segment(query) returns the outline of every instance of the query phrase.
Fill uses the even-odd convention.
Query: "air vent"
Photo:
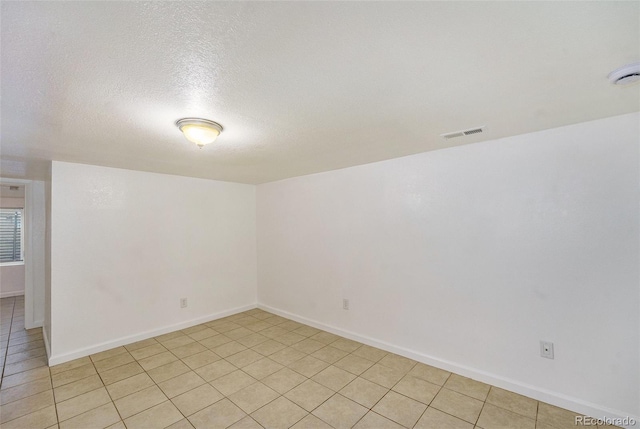
[[[478,127],[460,131],[453,132],[449,133],[441,134],[441,138],[442,137],[446,139],[450,139],[465,136],[482,133],[485,127],[486,126],[480,126],[482,127]]]
[[[12,191],[18,191],[19,189],[19,187],[17,186],[11,186],[8,188]]]
[[[475,129],[464,131],[464,135],[470,135],[474,134],[481,133],[483,132],[482,128],[477,128]]]
[[[445,138],[446,139],[453,139],[451,138],[461,137],[465,135],[463,132],[453,132],[455,133],[442,134],[441,136]]]

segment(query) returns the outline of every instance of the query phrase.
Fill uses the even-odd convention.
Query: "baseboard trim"
[[[243,306],[197,318],[156,329],[147,331],[86,347],[62,354],[52,355],[48,353],[49,359],[49,366],[57,365],[63,363],[76,359],[132,343],[190,327],[253,309],[257,307],[256,303]]]
[[[289,319],[374,347],[378,348],[451,372],[538,400],[556,406],[599,419],[605,418],[620,419],[628,418],[640,423],[640,418],[621,411],[604,407],[573,397],[534,386],[453,362],[441,359],[399,346],[320,322],[263,304],[258,303],[257,307],[264,310]],[[632,429],[638,426],[625,426],[620,427]]]
[[[51,366],[51,355],[49,339],[47,335],[47,331],[46,331],[43,326],[42,330],[45,349],[48,361],[48,365]]]
[[[16,291],[12,292],[0,292],[0,298],[4,298],[20,296],[24,296],[25,292],[23,291]]]

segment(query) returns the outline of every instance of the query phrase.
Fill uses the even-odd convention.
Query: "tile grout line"
[[[225,358],[229,357],[230,356],[224,357],[220,356],[222,361],[223,360],[230,364],[236,368],[238,368],[236,370],[240,371],[244,374],[256,380],[256,382],[237,391],[243,390],[245,388],[255,384],[259,382],[272,390],[268,385],[264,384],[261,380],[256,378],[249,374],[242,368],[230,362]],[[285,394],[280,394],[280,392],[275,392],[279,394],[278,395],[277,397],[255,410],[251,413],[247,413],[245,412],[246,416],[250,418],[254,421],[256,420],[250,415],[265,407],[281,397],[285,397],[286,400],[287,398],[283,395]],[[218,391],[212,383],[217,380],[226,376],[230,374],[230,373],[221,376],[217,378],[207,382],[205,383],[208,384],[213,388],[220,393],[223,393]],[[247,350],[252,350],[256,353],[261,354],[261,358],[257,361],[264,359],[265,358],[270,358],[268,357],[272,355],[264,355],[260,353],[256,352],[251,347],[247,347],[246,350],[237,353],[240,353]],[[228,395],[223,394],[223,398],[218,401],[214,402],[214,404],[220,402],[221,400],[226,399],[233,403],[237,408],[239,404],[235,404],[232,399],[230,399]],[[239,343],[239,340],[248,336],[255,334],[259,334],[260,331],[252,331],[252,333],[242,337],[235,339],[231,340]],[[277,342],[275,339],[267,337],[269,339],[262,342],[253,346],[253,347],[257,347],[261,344],[270,340]],[[263,319],[258,319],[259,321],[267,323],[266,320],[267,318]],[[302,374],[299,375],[304,376],[306,380],[310,380],[311,379]],[[275,372],[277,372],[288,367],[283,365],[283,368]],[[286,392],[284,393],[286,393],[291,390],[298,386],[294,386]],[[212,405],[214,405],[213,404],[209,404],[209,405],[203,408],[204,409]],[[293,344],[289,346],[284,345],[286,349],[286,347],[291,347]],[[192,414],[192,415],[200,411],[202,410],[199,410],[193,413]],[[273,323],[271,327],[275,327],[279,325],[273,325]],[[190,421],[186,415],[185,418],[189,421],[190,423]],[[267,378],[270,374],[262,378]],[[189,333],[184,335],[186,335],[190,337]],[[190,391],[196,389],[197,387],[195,388],[188,391]],[[240,325],[243,329],[245,327],[241,325]],[[212,350],[211,350],[214,354],[216,352]],[[224,332],[219,334],[224,335]],[[308,356],[310,356],[311,355],[304,353]],[[287,322],[282,322],[279,324],[285,323]],[[266,328],[262,330],[265,330],[270,328]],[[189,392],[185,392],[181,394],[188,393]],[[309,412],[307,412],[307,414],[312,414]],[[291,331],[286,331],[289,332],[293,332],[293,330]],[[197,341],[199,344],[199,340],[194,340]],[[258,424],[262,427],[263,426],[256,422]],[[250,365],[252,364],[250,364],[245,366],[245,367]],[[235,391],[231,394],[236,393]],[[277,353],[276,351],[275,353],[271,353],[273,354]],[[228,332],[232,332],[230,331],[225,331]],[[304,337],[307,338],[311,338],[309,337]],[[240,409],[244,412],[241,408]],[[296,421],[294,424],[297,423]],[[236,328],[239,329],[241,328]],[[220,331],[215,331],[218,332]],[[303,341],[305,340],[300,340]],[[298,343],[293,343],[296,344]],[[234,355],[229,355],[232,356]]]
[[[168,401],[171,401],[170,400],[164,392],[158,385],[154,379],[150,376],[148,375],[148,371],[141,365],[139,364],[138,360],[133,357],[126,347],[122,346],[126,351],[124,352],[130,355],[133,360],[142,368],[144,372],[143,373],[147,375],[151,380],[153,384],[153,386],[148,386],[150,387],[156,386],[158,389],[167,400]],[[116,405],[115,402],[111,396],[111,395],[106,387],[107,386],[104,382],[100,373],[96,367],[95,368],[95,363],[91,357],[89,358],[91,359],[95,369],[98,374],[103,382],[103,386],[107,392],[107,393],[119,416],[124,425],[124,419],[121,414],[120,411]],[[127,417],[127,419],[133,417],[158,405],[160,404],[153,404],[155,405],[153,405],[138,412],[132,415]],[[125,395],[123,398],[125,398],[128,396],[138,393],[143,390],[148,389],[146,388],[139,391],[131,393],[130,395]],[[110,384],[114,384],[120,381],[122,381],[135,376],[139,374],[134,375],[113,383]],[[171,353],[174,357],[179,360],[171,351],[167,349],[167,352]],[[123,366],[128,364],[124,364],[110,369],[108,370],[118,368],[119,366]],[[177,410],[182,414],[184,418],[186,418],[179,409]],[[160,403],[161,404],[167,401],[161,401]],[[161,344],[160,342],[157,343]],[[160,352],[163,353],[165,352]],[[164,365],[159,365],[162,366]],[[154,369],[156,368],[151,368]]]
[[[125,425],[123,417],[115,403],[115,401],[109,392],[105,383],[92,358],[89,355],[89,358],[93,365],[95,370],[103,385],[103,387],[107,393],[108,396],[114,409],[115,409],[118,416],[123,425]],[[127,347],[124,347],[127,352],[130,352],[125,348]],[[131,357],[135,360],[135,358]],[[146,375],[146,370],[145,373]],[[127,377],[130,378],[132,377]]]
[[[13,321],[15,310],[16,301],[14,297],[13,301],[13,305],[11,307],[11,320],[9,324],[9,331],[7,339],[7,344],[5,350],[5,354],[2,366],[2,369],[0,373],[0,388],[1,390],[2,386],[4,379],[4,370],[5,368],[8,355],[8,350],[10,342],[12,329],[13,327]]]
[[[475,420],[474,427],[478,426],[477,425],[483,410],[486,404],[486,403],[484,400],[482,403],[482,406],[479,413],[478,414],[477,418]]]
[[[437,395],[441,392],[444,387],[444,386],[449,379],[451,377],[452,373],[450,373],[446,380],[445,380],[441,386],[439,386],[438,390],[429,403],[425,409],[420,415],[413,426],[414,428],[420,420],[431,406],[431,404]],[[413,367],[417,366],[417,364]],[[451,416],[454,417],[456,416]]]
[[[312,336],[325,331],[321,331],[309,335],[305,334],[301,334],[294,332],[306,326],[302,324],[294,329],[287,329],[286,332],[274,338],[265,336],[266,340],[249,347],[242,343],[242,339],[256,334],[260,335],[260,332],[287,323],[287,320],[281,321],[277,325],[266,321],[272,317],[269,317],[260,319],[246,314],[244,317],[237,317],[234,319],[223,322],[238,326],[237,328],[227,329],[223,332],[218,331],[207,324],[200,324],[206,327],[199,330],[187,333],[182,330],[173,332],[176,334],[174,338],[169,338],[164,342],[168,342],[175,338],[183,337],[187,337],[194,341],[189,343],[169,349],[165,347],[163,342],[158,341],[155,337],[151,337],[156,343],[149,346],[161,345],[164,350],[160,352],[140,359],[140,360],[152,357],[158,354],[168,352],[176,359],[176,360],[150,369],[151,372],[153,369],[179,362],[189,368],[186,372],[174,376],[160,382],[149,376],[148,371],[140,365],[139,360],[135,358],[132,354],[135,350],[131,351],[124,345],[123,347],[124,352],[119,354],[126,354],[132,359],[132,361],[103,371],[115,369],[121,366],[129,364],[134,362],[141,367],[142,372],[137,374],[126,377],[111,384],[126,380],[141,374],[145,374],[151,379],[152,385],[158,388],[164,397],[166,399],[157,404],[153,405],[137,412],[131,416],[126,418],[130,418],[162,404],[169,402],[177,409],[173,403],[173,399],[169,397],[159,385],[160,384],[174,379],[188,373],[194,373],[202,378],[196,371],[200,368],[216,362],[223,361],[236,368],[232,371],[209,381],[203,379],[204,383],[202,385],[194,387],[186,391],[174,396],[174,398],[192,391],[204,385],[208,385],[220,393],[213,383],[217,380],[226,376],[233,372],[238,371],[247,376],[257,381],[238,390],[239,391],[259,382],[270,388],[272,388],[263,381],[268,377],[282,370],[287,369],[301,375],[304,379],[304,381],[282,393],[279,391],[275,391],[278,395],[270,401],[262,405],[258,408],[250,413],[243,413],[255,422],[252,414],[269,405],[274,401],[282,397],[288,400],[285,395],[299,386],[309,380],[318,383],[318,382],[312,379],[327,368],[335,367],[356,377],[338,390],[336,390],[321,383],[319,384],[329,389],[333,392],[329,398],[322,402],[310,411],[303,410],[306,412],[305,417],[303,417],[294,423],[294,426],[296,424],[310,414],[314,415],[317,418],[322,419],[312,413],[332,398],[337,394],[345,397],[340,391],[353,382],[358,379],[362,379],[385,389],[386,391],[384,395],[370,407],[364,406],[367,411],[365,413],[355,424],[359,423],[370,411],[391,421],[397,422],[391,418],[377,412],[372,409],[387,395],[391,392],[401,396],[425,405],[426,406],[425,410],[421,413],[416,422],[419,422],[429,408],[433,408],[438,411],[458,419],[465,420],[446,412],[442,411],[437,408],[431,406],[431,404],[437,395],[445,389],[455,392],[465,397],[476,400],[480,400],[478,398],[459,391],[446,387],[447,383],[455,373],[448,372],[449,374],[442,384],[434,383],[428,380],[413,376],[409,373],[418,365],[419,362],[414,361],[412,366],[406,371],[398,369],[392,366],[387,366],[386,363],[380,363],[387,356],[394,356],[393,353],[382,350],[386,353],[384,357],[375,361],[371,361],[359,355],[354,354],[358,350],[364,346],[361,344],[354,350],[351,351],[336,361],[327,361],[314,356],[313,354],[327,347],[331,347],[336,342],[344,338],[338,336],[335,340],[329,343],[319,342],[323,345],[311,353],[295,348],[294,346],[307,340],[313,340]],[[368,369],[365,370],[357,374],[348,370],[335,366],[337,362],[350,356],[357,357],[368,361],[372,363],[369,369],[378,364],[385,368],[388,368],[402,373],[400,379],[393,384],[390,388],[381,385],[362,376]],[[426,404],[421,401],[394,390],[402,381],[402,380],[409,376],[413,377],[437,386],[437,389],[432,399]],[[210,348],[200,342],[219,335],[223,335],[231,340],[215,347],[221,347],[227,344],[234,342],[244,347],[244,350],[239,351],[230,355],[223,357]],[[283,348],[273,353],[265,354],[255,351],[254,348],[269,341],[274,341],[276,344],[280,342],[274,339],[289,333],[295,333],[304,338],[289,345],[281,343]],[[310,377],[308,377],[289,367],[289,366],[301,359],[307,358],[306,357],[317,359],[327,365],[326,367],[315,373]],[[283,367],[260,378],[255,377],[244,370],[249,366],[264,359],[269,359],[277,363]],[[203,353],[208,350],[220,358],[216,361],[203,365],[202,365],[197,368],[193,368],[187,364],[184,360],[199,353]],[[99,389],[104,388],[108,395],[109,400],[110,401],[104,404],[111,403],[116,409],[120,422],[125,422],[117,407],[115,407],[115,401],[109,392],[101,374],[96,365],[97,361],[95,363],[92,357],[88,355],[89,361],[101,382],[102,386],[87,392],[65,399],[65,401]],[[292,349],[304,355],[302,357],[286,364],[286,365],[272,359],[271,356],[284,349]],[[247,351],[252,351],[260,356],[257,360],[241,367],[226,359],[238,354],[246,352]],[[196,352],[182,357],[180,357],[173,352],[178,348],[187,346],[190,344],[199,344],[206,349],[200,352]],[[259,322],[264,322],[271,325],[270,327],[264,328],[257,330],[258,331],[245,327],[258,322],[251,321],[240,324],[235,322],[235,320],[248,318],[251,317]],[[192,338],[190,334],[194,334],[207,328],[212,330],[218,334],[216,334],[199,340]],[[482,401],[482,405],[475,421],[475,426],[477,427],[478,422],[485,407],[491,391],[495,386],[489,385],[489,391]],[[8,340],[7,339],[6,351],[8,351],[15,315],[16,302],[15,299],[12,303],[12,309],[11,322]],[[246,329],[252,332],[240,337],[230,337],[224,334],[241,328]],[[204,407],[203,409],[207,408],[215,404],[224,399],[226,399],[236,406],[239,406],[228,397],[234,393],[229,395],[223,394],[222,398]],[[535,401],[536,405],[536,412],[534,422],[538,422],[540,405],[540,401]],[[51,389],[54,397],[54,404],[56,412],[56,420],[60,423],[58,420],[57,409],[58,404],[55,400],[55,390],[52,385]],[[494,405],[499,408],[519,415],[522,417],[528,417],[519,413],[503,407],[499,405]],[[81,381],[94,376],[95,375],[90,375],[66,384],[70,384]],[[182,411],[178,409],[180,415],[190,423],[189,417],[185,415]],[[94,410],[104,405],[100,405],[82,413],[78,414],[78,416]],[[2,371],[4,372],[8,355],[5,355]],[[347,399],[361,406],[364,405],[347,397]],[[35,379],[27,382],[18,384],[15,387],[35,381]],[[78,368],[72,368],[56,374],[61,374],[67,371],[73,370]],[[30,368],[30,369],[16,373],[17,374],[37,368]],[[49,377],[52,381],[53,376],[49,371]],[[189,415],[192,415],[202,410],[197,410]],[[34,394],[19,399],[21,400],[36,394]],[[138,392],[134,392],[123,397],[129,396]],[[244,313],[239,313],[233,316],[239,316]],[[19,354],[23,352],[15,352]],[[37,339],[32,342],[38,341]],[[112,357],[118,356],[117,354]]]
[[[5,359],[3,363],[2,372],[2,377],[0,380],[0,388],[4,382],[4,375],[7,359],[10,355],[8,353],[9,346],[12,338],[13,330],[13,324],[15,313],[15,309],[17,301],[16,299],[13,299],[12,314],[7,342],[7,346],[6,350]],[[10,404],[10,403],[25,399],[29,397],[37,395],[43,393],[45,393],[49,390],[44,390],[46,391],[39,392],[25,396],[25,397],[7,403],[2,405],[3,406]],[[57,421],[57,411],[55,405],[55,398],[53,392],[53,387],[51,387],[51,394],[54,398],[54,402],[53,406],[56,413],[56,423]],[[17,419],[27,416],[32,413],[28,413],[22,416],[18,416],[4,423],[5,424]],[[9,375],[15,375],[34,369],[41,368],[39,367],[35,367]],[[21,383],[11,387],[11,388],[18,387],[29,382]],[[40,409],[33,412],[36,412],[47,408],[49,407],[44,407]],[[18,345],[31,343],[28,341],[25,343],[18,344]],[[49,378],[51,373],[48,370]],[[36,381],[40,379],[30,381],[32,382]],[[14,354],[20,353],[24,353],[22,352],[18,352]],[[33,342],[35,342],[39,340],[34,340]],[[28,352],[28,350],[23,352]]]
[[[151,380],[154,386],[156,386],[165,397],[167,401],[163,401],[159,404],[156,404],[151,406],[136,413],[126,418],[130,418],[163,403],[167,402],[171,402],[171,403],[175,408],[175,405],[172,400],[172,398],[169,398],[159,385],[153,378],[148,375],[148,371],[142,367],[139,363],[138,359],[132,356],[130,351],[124,346],[121,346],[126,349],[125,353],[129,354],[134,360],[139,365],[141,366],[144,372]],[[165,351],[159,353],[141,358],[144,359],[154,356],[161,353],[168,352],[172,354],[176,359],[176,361],[170,362],[166,364],[164,364],[167,365],[177,361],[181,362],[183,364],[189,368],[189,371],[193,371],[195,374],[195,370],[191,369],[187,364],[183,362],[182,358],[180,358],[174,354],[171,350],[166,348],[160,341],[156,340],[155,339],[156,342],[164,347],[165,347]],[[113,399],[106,388],[107,384],[104,384],[104,381],[100,375],[100,373],[95,366],[95,362],[90,358],[95,368],[103,383],[103,388],[104,386],[106,391],[107,390],[107,393],[111,399],[111,402],[114,403],[114,407],[115,405],[115,400]],[[221,360],[224,360],[236,368],[244,373],[241,368],[238,367],[230,362],[226,361],[226,359],[221,357],[220,361]],[[197,386],[185,392],[182,392],[179,396],[186,393],[190,392],[200,387],[201,386]],[[183,417],[185,419],[189,422],[188,416],[185,416],[183,412],[176,407],[180,413]],[[137,375],[130,376],[116,382],[110,384],[114,384],[121,381],[134,377],[140,374],[135,374]],[[205,384],[209,385],[217,391],[218,391],[209,381],[205,381],[204,385]],[[168,381],[172,379],[176,378],[184,374],[185,373],[181,374],[162,381]],[[223,399],[222,397],[219,401],[213,402],[215,403],[219,402],[221,400],[227,398],[228,400],[228,395],[223,395]],[[121,415],[119,410],[115,407],[122,421],[124,422],[124,420]],[[132,395],[136,393],[138,393],[142,390],[136,392],[132,392],[130,395],[125,395],[123,398]],[[189,335],[185,333],[180,330],[181,331],[173,331],[176,332],[182,332],[183,335],[191,337]],[[215,381],[219,378],[221,378],[225,376],[221,376],[211,381]],[[158,367],[164,366],[163,364],[159,366],[151,369],[160,368]],[[198,412],[202,410],[196,410],[193,414],[197,413]],[[206,406],[202,409],[206,408],[213,404],[210,404]],[[199,341],[195,340],[193,341],[199,343]],[[109,369],[114,369],[118,367],[114,367]],[[122,366],[127,364],[125,364],[117,366]],[[166,341],[170,341],[172,339],[170,339]],[[157,337],[153,337],[154,339]],[[211,350],[209,349],[207,348],[207,350]],[[184,357],[188,357],[190,356],[186,356]],[[122,398],[118,398],[118,399],[122,399]],[[236,340],[231,340],[234,341]]]
[[[369,408],[368,407],[368,412],[364,415],[353,425],[355,426],[361,420],[370,412],[372,412],[384,418],[400,425],[401,426],[405,426],[398,422],[386,416],[379,414],[375,411],[373,409],[384,398],[389,392],[393,392],[404,397],[420,403],[426,405],[425,409],[420,415],[416,421],[416,423],[411,427],[415,426],[422,416],[426,411],[429,408],[430,404],[433,400],[433,397],[429,404],[424,404],[424,403],[413,398],[407,396],[401,393],[394,390],[393,390],[405,377],[409,375],[410,371],[417,366],[418,362],[416,362],[396,383],[390,388],[388,390],[384,395]],[[386,387],[378,384],[372,381],[365,378],[362,379],[366,380],[378,385],[386,389]],[[444,384],[438,388],[438,394],[442,388],[443,388]],[[451,374],[447,377],[447,381],[451,375]],[[434,396],[434,399],[436,395],[437,397],[437,392]],[[379,361],[375,363],[379,363],[381,361]],[[383,364],[379,364],[383,366],[385,365]],[[384,357],[381,359],[380,360],[384,359]],[[386,367],[389,368],[391,367]],[[360,377],[359,375],[358,378]],[[446,379],[445,382],[446,384]]]
[[[108,390],[106,388],[106,384],[105,386],[104,381],[100,375],[100,373],[97,368],[93,359],[90,356],[90,360],[93,366],[101,380],[103,384],[103,386],[107,392],[108,394]],[[237,370],[239,370],[248,376],[252,378],[255,378],[245,372],[242,368],[237,366],[226,360],[226,358],[220,358],[222,359],[229,363],[233,366],[237,368]],[[155,386],[156,386],[160,389],[167,399],[167,400],[172,402],[171,399],[166,396],[156,381],[151,378],[151,379]],[[124,353],[127,353],[137,364],[138,362],[139,361],[132,356],[130,351],[124,347],[125,351]],[[168,349],[165,350],[168,351],[178,360],[175,361],[179,361],[183,363],[181,358],[178,357]],[[214,380],[212,380],[208,382],[205,383],[208,384],[215,388],[212,384],[212,382],[220,378],[224,377],[225,376],[220,376],[222,377],[219,377]],[[111,396],[109,393],[109,396],[111,400],[111,402],[115,402]],[[270,355],[262,355],[262,358],[265,358],[269,356]],[[302,375],[308,380],[312,379],[301,374]],[[330,344],[325,344],[324,347],[328,346],[333,343],[328,343]],[[329,364],[330,366],[334,364],[328,363],[330,362],[322,361]],[[167,380],[169,380],[178,377],[179,375],[171,378]],[[148,410],[149,408],[145,409],[140,411],[141,412]],[[182,416],[183,414],[183,417],[187,418],[187,416],[184,416],[185,415],[181,412]],[[162,345],[162,343],[156,340],[158,343],[158,344]],[[304,353],[308,356],[312,356],[310,354],[306,353]],[[190,390],[186,392],[183,392],[183,394],[193,390],[193,389]],[[143,369],[146,374],[148,370],[144,370],[144,367]],[[184,333],[183,334],[183,335],[188,336],[188,334]],[[290,347],[298,343],[295,343],[288,347]],[[256,379],[256,382],[260,382],[260,380]],[[132,376],[124,379],[122,379],[125,380],[128,378],[134,377]],[[225,394],[224,397],[228,398],[227,394],[226,396]],[[65,400],[71,399],[74,398],[72,397]],[[264,404],[263,407],[267,405],[269,404]],[[196,340],[194,340],[194,342],[199,342]],[[354,352],[352,352],[348,354],[350,355]],[[340,393],[336,391],[334,394],[338,393]],[[285,395],[280,395],[277,397],[283,396]],[[237,341],[238,339],[234,340],[232,341]],[[247,350],[251,350],[249,347]],[[389,389],[390,392],[393,389]],[[152,356],[147,356],[150,357],[155,355],[150,355]],[[77,395],[73,397],[80,396],[78,395]],[[305,337],[308,338],[312,338],[310,337]],[[303,341],[305,340],[302,340],[299,342]],[[122,380],[118,380],[118,381],[122,381]],[[84,378],[81,380],[86,379]],[[268,402],[271,403],[272,401]],[[170,340],[171,339],[167,340],[170,341]],[[416,364],[412,365],[415,366],[415,365]],[[79,380],[77,380],[77,381],[81,381]],[[319,406],[323,404],[318,405]],[[275,326],[277,325],[272,325]],[[256,333],[258,332],[253,332]],[[251,335],[253,334],[248,334]],[[337,338],[336,341],[338,340]],[[118,365],[121,366],[123,365]],[[118,367],[113,367],[116,368]],[[112,369],[114,368],[109,368]],[[256,383],[251,383],[254,384]],[[294,388],[290,389],[291,390]],[[92,410],[87,410],[90,411]],[[140,413],[135,413],[138,414]],[[358,348],[360,348],[359,346]],[[188,357],[187,355],[186,357]],[[191,371],[193,371],[192,369]],[[90,377],[92,376],[88,376]],[[167,381],[166,379],[165,381]],[[96,388],[95,390],[97,390]],[[87,393],[86,391],[85,393]],[[135,391],[134,393],[136,393]],[[127,396],[129,396],[128,394]],[[151,406],[150,408],[152,408]],[[130,417],[132,417],[131,415]],[[117,410],[117,407],[116,408]],[[315,408],[314,409],[315,411]]]
[[[96,374],[98,375],[101,380],[103,384],[103,386],[107,392],[111,400],[110,402],[114,403],[115,406],[115,401],[111,396],[106,388],[106,386],[108,385],[104,384],[104,381],[101,376],[99,371],[95,364],[97,363],[89,356],[90,361],[95,371],[96,369]],[[236,368],[238,368],[235,370],[238,370],[242,372],[248,376],[252,378],[254,378],[254,377],[244,371],[243,368],[237,366],[226,360],[226,358],[222,358],[219,360],[224,360]],[[132,360],[133,358],[135,362],[139,364],[137,359],[136,359],[132,356],[130,351],[123,346],[123,347],[125,350],[124,352],[117,355],[116,356],[120,355],[121,354],[125,354],[125,353],[132,357]],[[170,401],[173,403],[170,397],[169,399],[164,392],[160,387],[156,381],[151,378],[152,381],[155,386],[156,386],[160,389],[167,399],[167,401]],[[183,363],[182,358],[177,357],[171,350],[167,349],[164,350],[171,353],[177,360],[175,361],[179,361]],[[215,386],[212,385],[212,382],[219,379],[220,378],[224,377],[225,375],[222,376],[217,378],[213,380],[204,383],[211,385],[215,390]],[[65,399],[65,401],[72,399],[83,394],[90,393],[88,392],[84,392],[84,393]],[[136,415],[145,411],[157,405],[159,404],[157,404],[150,407],[140,411],[134,415]],[[73,381],[75,382],[67,383],[70,384],[83,380],[84,380],[87,378],[93,377],[93,375],[86,377],[79,380]],[[138,374],[131,376],[117,381],[119,382],[135,376],[138,375]],[[301,375],[307,380],[311,380],[311,378],[304,376],[306,375],[300,374]],[[267,358],[271,355],[262,355],[262,357],[261,359]],[[175,377],[172,377],[169,379],[163,381],[167,381],[169,380],[181,376],[179,375]],[[263,405],[261,408],[268,405],[269,404],[274,401],[270,401],[269,403]],[[182,416],[188,420],[188,417],[186,416],[181,412]],[[196,388],[192,389],[191,389],[186,392],[180,393],[182,394],[187,393],[190,391],[195,389]],[[329,366],[333,365],[334,364],[328,363],[330,362],[322,361],[329,364]],[[331,397],[340,392],[336,391]],[[120,416],[122,421],[124,421],[121,416],[118,410],[119,417]],[[68,370],[67,371],[70,371],[78,368],[73,368]],[[158,344],[162,345],[162,343],[156,340]],[[146,356],[145,358],[154,356],[156,355]],[[256,379],[256,382],[262,382],[258,379]],[[281,394],[277,397],[279,398],[280,396],[284,396],[284,394]],[[224,394],[224,398],[228,398],[228,396]],[[143,367],[144,372],[146,375],[147,371],[146,369],[145,371]],[[331,343],[326,345],[324,346],[326,347],[333,343]],[[314,410],[319,407],[319,406],[323,404],[319,404],[318,407],[314,408]],[[85,411],[86,412],[92,411],[94,409],[89,410]],[[352,354],[354,352],[352,352],[347,355],[347,356]],[[114,369],[118,367],[117,365],[117,367],[111,368],[109,369]],[[99,389],[101,388],[96,388],[98,389],[91,390],[94,391]],[[309,354],[305,353],[308,356],[312,356]],[[296,344],[298,343],[293,343],[292,346]],[[121,365],[118,365],[120,366],[127,365],[125,364]],[[194,340],[194,342],[199,342],[196,340]],[[293,387],[293,388],[289,390],[292,390],[296,387]],[[138,392],[134,392],[130,394],[133,394]],[[187,336],[189,335],[187,334],[186,334],[182,333]],[[59,374],[66,372],[66,371],[64,371]],[[249,347],[247,350],[251,350]],[[283,369],[288,367],[285,366]],[[195,371],[190,369],[190,370],[195,372]],[[391,389],[387,389],[390,391],[391,391]],[[125,397],[128,396],[130,395],[126,395]],[[81,413],[80,415],[83,414],[85,413]],[[131,416],[128,417],[133,417],[133,415]],[[57,403],[56,401],[56,405],[57,407]],[[274,400],[277,399],[276,397]],[[257,411],[256,409],[254,412]],[[164,351],[163,352],[160,353],[164,353]],[[65,402],[63,401],[61,401],[61,402]],[[165,402],[167,402],[166,401],[162,401]],[[311,337],[306,337],[309,338]],[[233,340],[236,341],[238,340]],[[303,341],[305,340],[300,340]],[[237,352],[240,353],[242,352]],[[251,383],[254,384],[256,383]],[[117,398],[120,399],[122,398]],[[117,406],[116,409],[117,411]],[[249,415],[251,414],[246,414]]]
[[[368,409],[368,410],[361,418],[356,421],[352,427],[356,425],[360,420],[366,416],[369,411],[373,412],[372,408],[381,400],[388,392],[392,390],[387,388],[372,381],[365,379],[366,380],[371,382],[375,384],[388,390],[383,397],[382,397],[370,408],[367,407],[351,399],[346,397],[343,395],[338,392],[340,391],[335,391],[330,397],[323,401],[310,411],[308,411],[308,414],[312,415],[330,426],[329,422],[327,422],[320,417],[312,413],[316,410],[332,398],[337,394],[339,394],[346,399],[355,403]],[[313,378],[312,377],[325,370],[323,369],[311,377],[307,377],[307,380],[310,380],[316,383],[317,383],[316,381],[311,379]],[[362,346],[359,346],[359,347],[352,352],[351,352],[347,355],[344,357],[351,355]],[[356,378],[347,384],[348,385],[349,384],[358,378],[360,378],[360,375],[356,375],[356,377]],[[335,341],[324,346],[329,346],[335,342],[339,340],[340,339],[336,339]],[[301,374],[296,371],[291,369],[297,373],[306,377],[304,374]],[[355,374],[345,370],[345,371],[350,373],[351,374],[355,375]],[[329,388],[325,386],[320,383],[318,383],[324,387]],[[374,365],[380,362],[378,361],[379,362],[374,362]],[[307,356],[312,356],[309,354],[307,354]],[[331,367],[334,364],[330,364]],[[292,390],[296,387],[293,388],[289,390]],[[362,372],[366,372],[366,370]],[[344,387],[343,388],[347,386],[342,386]],[[334,389],[332,389],[328,388],[332,390]],[[298,343],[293,343],[296,344]],[[285,395],[280,395],[283,396]]]

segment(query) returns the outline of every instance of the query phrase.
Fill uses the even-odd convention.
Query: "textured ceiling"
[[[640,2],[282,2],[1,2],[1,98],[0,175],[7,177],[43,179],[49,159],[249,183],[258,183],[581,122],[640,110],[640,84],[622,88],[611,85],[605,77],[612,69],[640,59]],[[226,129],[213,145],[200,149],[186,140],[172,123],[184,116],[200,116],[220,122]],[[438,134],[486,124],[485,134],[444,141]]]

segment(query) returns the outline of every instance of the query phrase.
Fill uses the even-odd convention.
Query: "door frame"
[[[0,184],[5,185],[24,186],[25,190],[24,205],[24,256],[25,278],[25,292],[24,296],[25,302],[25,315],[24,322],[26,330],[43,326],[43,320],[34,321],[34,283],[33,260],[33,194],[32,189],[33,181],[31,180],[4,178],[0,178]]]

